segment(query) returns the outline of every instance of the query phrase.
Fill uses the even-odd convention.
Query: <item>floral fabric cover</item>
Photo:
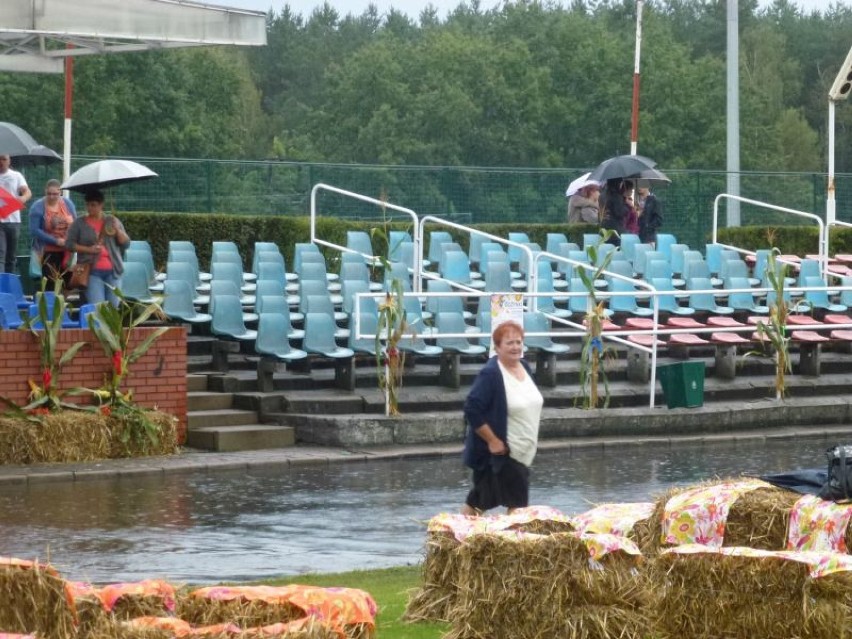
[[[732,481],[694,488],[675,495],[666,503],[660,543],[673,545],[696,544],[718,548],[722,546],[728,512],[733,503],[743,494],[761,488],[771,488],[771,484],[756,479],[750,480]]]
[[[852,556],[844,554],[830,552],[796,551],[771,551],[761,550],[744,547],[721,547],[717,548],[696,544],[687,544],[665,549],[660,554],[677,554],[681,555],[696,554],[714,554],[728,556],[739,556],[757,558],[771,558],[802,563],[809,567],[809,576],[814,579],[826,576],[834,573],[852,571]]]
[[[546,506],[531,506],[517,509],[510,514],[501,514],[472,517],[460,514],[442,513],[432,518],[428,523],[428,532],[452,532],[458,541],[463,541],[472,534],[488,533],[509,530],[514,526],[530,523],[534,521],[556,521],[571,525],[572,519],[556,509]]]
[[[158,597],[163,599],[164,608],[173,613],[175,609],[175,590],[172,585],[162,580],[144,580],[139,582],[123,583],[108,585],[96,590],[95,593],[100,600],[105,610],[110,612],[114,607],[119,599],[126,596],[145,597]]]
[[[838,504],[832,501],[827,501],[813,495],[805,495],[796,502],[791,512],[786,550],[829,552],[847,553],[847,549],[845,540],[846,532],[852,513],[852,504]]]
[[[348,588],[328,588],[299,585],[277,586],[257,586],[235,587],[219,586],[202,588],[192,592],[191,596],[217,601],[231,601],[239,598],[247,601],[258,600],[273,604],[289,603],[304,611],[310,620],[321,621],[338,632],[342,632],[342,626],[352,624],[366,624],[374,628],[377,606],[373,598],[363,590]]]
[[[572,523],[577,531],[581,533],[589,533],[610,534],[624,537],[628,536],[637,522],[648,519],[652,514],[656,504],[650,502],[640,503],[620,503],[602,504],[586,512],[571,518]]]

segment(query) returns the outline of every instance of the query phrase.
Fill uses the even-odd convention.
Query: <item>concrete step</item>
[[[295,429],[287,426],[251,424],[229,426],[208,426],[195,428],[188,431],[187,436],[187,447],[222,452],[282,448],[295,446]]]
[[[187,392],[207,391],[207,375],[191,375],[187,375]]]
[[[216,410],[229,409],[233,407],[233,395],[230,393],[223,393],[208,391],[192,391],[187,394],[188,411],[193,412]]]
[[[188,422],[188,432],[201,428],[228,426],[238,426],[254,424],[258,422],[258,414],[254,411],[229,409],[215,409],[213,410],[192,411],[187,414]]]

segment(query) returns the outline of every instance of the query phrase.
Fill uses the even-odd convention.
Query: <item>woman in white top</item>
[[[466,400],[464,408],[466,431],[464,463],[473,470],[473,486],[466,499],[462,512],[468,515],[475,515],[501,505],[507,507],[508,511],[527,506],[529,501],[529,468],[536,454],[539,425],[543,399],[532,378],[530,370],[522,360],[524,335],[523,328],[515,322],[504,322],[493,331],[496,354],[479,373]]]

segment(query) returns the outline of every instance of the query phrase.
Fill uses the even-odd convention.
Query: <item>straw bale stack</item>
[[[794,492],[775,487],[757,488],[739,496],[730,507],[725,528],[723,546],[741,546],[769,550],[781,550],[785,548],[787,532],[791,509],[801,495]],[[636,539],[644,555],[651,556],[659,552],[662,546],[663,515],[668,502],[672,497],[701,486],[708,486],[732,480],[717,480],[698,485],[671,489],[657,499],[654,512],[648,523],[647,535]]]
[[[411,593],[404,615],[404,619],[411,622],[422,621],[437,621],[450,622],[449,613],[456,603],[460,564],[456,552],[461,545],[452,533],[443,531],[428,532],[425,557],[422,569],[422,586]]]
[[[651,616],[657,630],[669,636],[689,637],[693,639],[716,639],[720,637],[748,637],[752,639],[769,639],[806,637],[810,639],[833,639],[848,635],[852,629],[852,572],[841,572],[814,579],[809,577],[810,568],[807,564],[775,556],[758,557],[737,555],[731,556],[709,552],[696,554],[663,553],[654,562],[652,573],[659,588]]]
[[[63,462],[86,461],[109,458],[111,449],[111,434],[104,416],[90,412],[68,410],[44,415],[39,421],[31,421],[9,416],[0,417],[0,464],[27,464],[45,462]]]
[[[642,610],[649,600],[648,588],[641,570],[641,556],[615,550],[592,560],[586,544],[578,535],[562,533],[547,536],[527,535],[484,534],[471,536],[457,551],[460,568],[458,603],[449,614],[453,625],[445,639],[517,639],[553,637],[571,637],[576,639],[645,638],[649,627]]]
[[[73,634],[74,628],[73,610],[66,595],[65,582],[52,567],[34,562],[11,558],[0,558],[0,629],[5,632],[29,634],[34,633],[46,639],[65,639]]]
[[[134,456],[172,454],[177,450],[176,420],[174,416],[157,411],[145,411],[146,418],[159,427],[159,438],[156,445],[152,445],[147,439],[140,443],[126,437],[127,419],[117,414],[109,417],[97,412],[73,410],[65,410],[41,416],[39,420],[33,421],[16,417],[0,416],[0,464],[27,464],[49,462],[59,462],[64,463]]]

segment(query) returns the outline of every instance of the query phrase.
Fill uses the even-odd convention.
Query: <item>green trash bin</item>
[[[660,381],[668,408],[689,407],[698,407],[703,406],[705,363],[701,361],[687,361],[658,367],[657,376]]]

